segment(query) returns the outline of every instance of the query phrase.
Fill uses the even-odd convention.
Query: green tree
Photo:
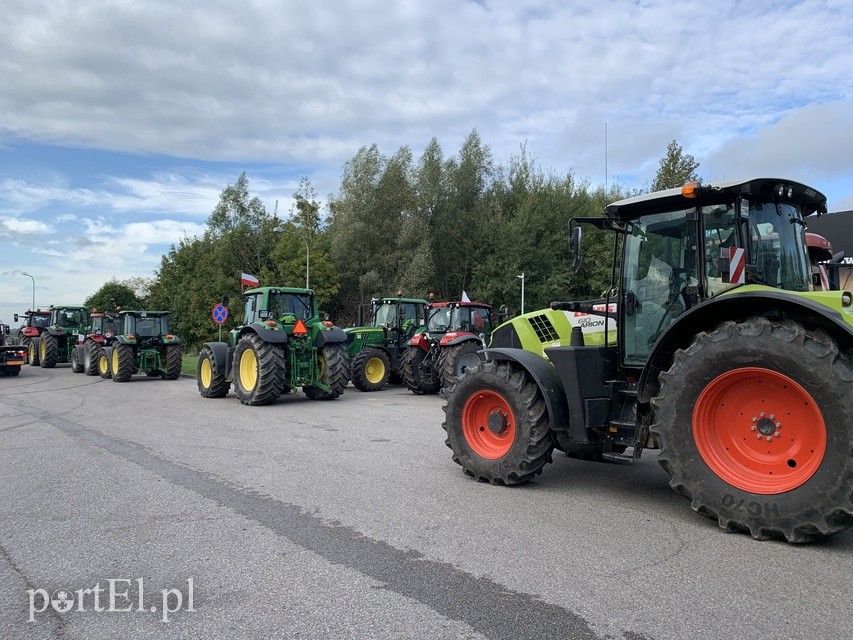
[[[692,155],[684,153],[682,147],[674,140],[668,144],[666,154],[660,161],[660,165],[652,185],[652,191],[656,191],[673,188],[678,188],[688,182],[698,180],[697,171],[699,164]]]
[[[139,309],[144,307],[143,301],[139,298],[130,286],[113,278],[100,287],[97,291],[87,298],[84,303],[87,307],[103,311],[112,311],[117,307],[121,307],[125,309]]]

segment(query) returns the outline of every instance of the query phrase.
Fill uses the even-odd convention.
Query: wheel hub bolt
[[[774,434],[777,430],[776,424],[772,420],[765,417],[764,418],[762,413],[762,417],[758,421],[756,426],[759,433],[766,436],[770,436]]]

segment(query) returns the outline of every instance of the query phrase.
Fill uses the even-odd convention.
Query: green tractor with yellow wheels
[[[347,351],[352,363],[351,381],[358,390],[367,392],[381,390],[387,383],[396,384],[403,383],[402,361],[410,340],[418,333],[422,332],[426,326],[427,299],[403,298],[401,292],[395,297],[375,298],[371,300],[369,324],[365,326],[360,312],[357,326],[343,329],[347,336]]]
[[[77,344],[84,340],[89,322],[90,311],[87,307],[80,305],[51,305],[50,310],[50,320],[39,336],[32,336],[29,343],[28,356],[31,365],[46,368],[53,368],[59,363],[71,363]]]
[[[177,380],[180,376],[182,361],[182,351],[179,338],[170,332],[168,311],[125,310],[118,313],[117,329],[111,343],[101,346],[96,365],[102,377],[111,377],[114,382],[128,382],[135,373],[144,373],[149,377],[159,377],[165,380]],[[105,363],[109,363],[109,376],[104,371]]]
[[[245,302],[244,324],[229,332],[229,342],[207,342],[200,351],[197,368],[197,383],[200,394],[208,399],[227,396],[231,385],[242,403],[248,405],[265,405],[274,402],[282,395],[301,387],[307,397],[314,400],[330,400],[340,396],[349,382],[350,364],[346,349],[346,335],[341,329],[321,320],[313,290],[281,287],[259,287],[244,291],[243,297]]]
[[[551,308],[519,316],[497,328],[480,364],[467,370],[449,390],[443,424],[454,459],[470,476],[495,484],[515,485],[536,477],[550,461],[554,448],[629,462],[638,460],[644,449],[659,449],[658,461],[669,474],[672,488],[690,500],[693,509],[729,531],[746,531],[757,539],[782,538],[794,544],[832,535],[853,524],[853,293],[814,290],[805,234],[807,215],[826,213],[826,198],[815,189],[793,181],[763,178],[706,185],[699,183],[622,200],[606,207],[604,216],[576,218],[570,222],[570,244],[579,267],[583,224],[614,233],[613,294],[603,300],[551,303]]]

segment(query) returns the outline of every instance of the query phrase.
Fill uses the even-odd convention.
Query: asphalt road
[[[451,460],[441,427],[443,402],[438,396],[418,397],[396,386],[370,395],[350,387],[338,401],[318,402],[293,394],[268,407],[243,407],[233,394],[222,400],[202,399],[192,379],[168,381],[138,377],[125,384],[75,374],[64,364],[53,370],[25,367],[19,378],[0,378],[0,638],[308,638],[315,639],[458,638],[523,639],[852,638],[853,630],[853,530],[807,547],[756,541],[742,534],[727,534],[689,508],[689,503],[670,490],[653,454],[634,465],[575,461],[558,454],[535,483],[509,489],[473,482]]]

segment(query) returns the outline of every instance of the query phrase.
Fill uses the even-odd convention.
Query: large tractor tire
[[[104,379],[110,379],[112,375],[110,358],[104,349],[100,348],[97,352],[97,364],[98,374]]]
[[[163,380],[177,380],[180,376],[182,365],[182,351],[179,344],[170,344],[164,346],[161,355],[161,361],[166,370],[159,373]]]
[[[781,538],[793,543],[810,541],[844,530],[853,524],[853,363],[849,354],[841,354],[834,340],[821,330],[808,330],[794,321],[771,322],[765,318],[751,318],[741,323],[725,322],[709,333],[699,333],[687,350],[678,350],[671,368],[660,376],[660,394],[651,400],[656,416],[650,431],[660,444],[659,462],[671,474],[670,486],[690,500],[695,511],[714,520],[727,531],[747,531],[758,540]]]
[[[72,348],[71,359],[71,368],[73,373],[84,373],[84,364],[82,354],[81,355],[82,349],[76,345]]]
[[[112,380],[115,382],[125,382],[129,381],[134,373],[134,356],[132,346],[117,343],[112,352],[110,360],[111,367],[110,368]]]
[[[368,348],[361,351],[352,361],[352,380],[355,387],[361,391],[368,392],[380,390],[388,382],[390,374],[390,361],[387,354],[379,348]]]
[[[39,342],[39,354],[38,358],[40,367],[45,368],[54,368],[59,360],[59,343],[56,337],[47,333],[43,333]]]
[[[343,343],[331,343],[322,347],[318,354],[320,382],[330,387],[330,391],[325,391],[317,387],[307,386],[302,389],[308,398],[315,400],[329,400],[337,398],[342,394],[350,379],[350,362]]]
[[[93,340],[87,339],[83,346],[83,370],[86,375],[93,376],[98,375],[98,356],[100,349],[100,345]]]
[[[219,398],[224,397],[228,394],[229,388],[229,384],[224,373],[217,370],[213,352],[209,347],[205,346],[200,351],[197,364],[197,386],[201,395],[206,398]]]
[[[405,353],[402,360],[402,370],[404,382],[409,390],[416,394],[432,395],[438,393],[441,387],[441,382],[439,377],[435,371],[428,373],[421,365],[427,354],[424,350],[418,347],[409,347]]]
[[[28,355],[27,359],[30,366],[40,366],[39,352],[40,350],[40,339],[29,339],[28,344],[27,353]]]
[[[541,392],[535,382],[525,370],[506,362],[484,362],[458,381],[449,391],[443,426],[447,434],[446,444],[453,452],[453,460],[462,466],[465,473],[481,481],[504,485],[519,484],[530,480],[542,472],[544,465],[551,462],[554,443],[551,434],[546,404]]]
[[[460,378],[462,377],[467,369],[478,366],[482,361],[476,353],[482,349],[480,342],[467,341],[460,344],[444,348],[439,359],[439,368],[442,387],[448,389]]]
[[[234,355],[233,371],[235,392],[242,403],[248,405],[264,405],[272,403],[282,394],[285,388],[285,361],[283,349],[273,344],[265,342],[254,333],[248,333],[238,342]]]

